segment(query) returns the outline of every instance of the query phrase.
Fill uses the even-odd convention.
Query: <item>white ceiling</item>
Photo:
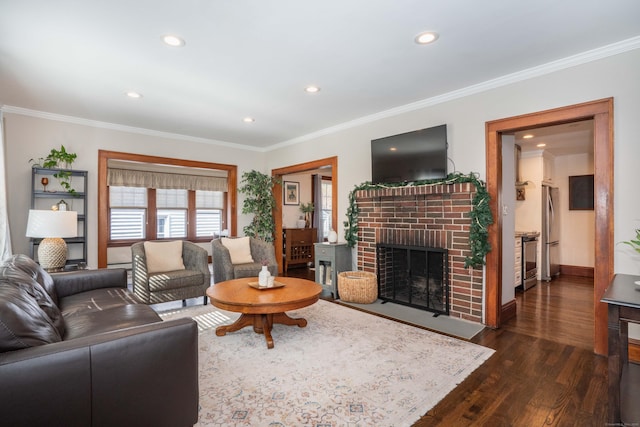
[[[547,0],[525,1],[501,0],[271,0],[74,0],[0,0],[0,103],[6,111],[43,112],[261,148],[301,140],[310,135],[400,111],[447,94],[537,67],[589,52],[620,50],[620,45],[640,47],[640,0]],[[415,35],[429,29],[441,35],[434,45],[420,46],[413,42]],[[171,48],[161,43],[161,36],[170,32],[186,39],[184,48]],[[314,83],[322,88],[318,94],[306,94],[303,87]],[[143,99],[133,100],[123,94],[131,89],[143,93]],[[241,120],[250,115],[256,122],[248,124]]]

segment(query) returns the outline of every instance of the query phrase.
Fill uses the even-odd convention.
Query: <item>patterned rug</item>
[[[183,309],[161,315],[165,319],[189,316],[199,322],[201,329],[199,340],[200,390],[200,412],[198,426],[303,426],[324,427],[347,426],[409,426],[415,422],[493,354],[493,350],[471,343],[410,326],[321,300],[314,305],[287,313],[293,317],[305,317],[308,321],[307,327],[274,325],[272,335],[276,346],[268,351],[263,335],[258,335],[249,327],[222,337],[215,336],[214,326],[231,323],[239,314],[218,310],[210,305]]]

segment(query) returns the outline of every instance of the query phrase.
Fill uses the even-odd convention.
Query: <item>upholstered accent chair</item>
[[[210,285],[211,275],[208,264],[208,254],[207,250],[191,242],[185,241],[149,241],[136,243],[131,247],[132,255],[132,277],[134,293],[146,304],[153,304],[178,300],[182,300],[184,306],[187,298],[203,297],[205,306],[207,303],[206,290]]]
[[[220,282],[237,278],[250,277],[257,277],[262,267],[262,262],[265,261],[272,276],[277,276],[278,271],[278,267],[275,255],[275,249],[273,244],[253,237],[245,237],[241,238],[226,238],[214,239],[212,242],[212,254],[213,280],[214,284]]]

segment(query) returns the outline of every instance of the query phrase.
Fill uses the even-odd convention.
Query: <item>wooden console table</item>
[[[605,292],[601,301],[608,304],[608,418],[610,425],[638,425],[640,421],[640,406],[637,402],[637,397],[640,393],[640,365],[628,362],[628,323],[640,323],[640,286],[633,283],[640,280],[640,276],[617,274]]]

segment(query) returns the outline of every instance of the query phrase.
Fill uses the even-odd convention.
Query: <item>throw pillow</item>
[[[229,250],[230,255],[232,264],[240,264],[253,263],[254,261],[251,255],[250,244],[250,237],[243,237],[241,238],[222,238],[221,241],[224,246]]]
[[[146,241],[144,245],[147,268],[147,272],[150,274],[162,272],[181,270],[185,269],[182,256],[182,241],[162,242],[154,242]]]

